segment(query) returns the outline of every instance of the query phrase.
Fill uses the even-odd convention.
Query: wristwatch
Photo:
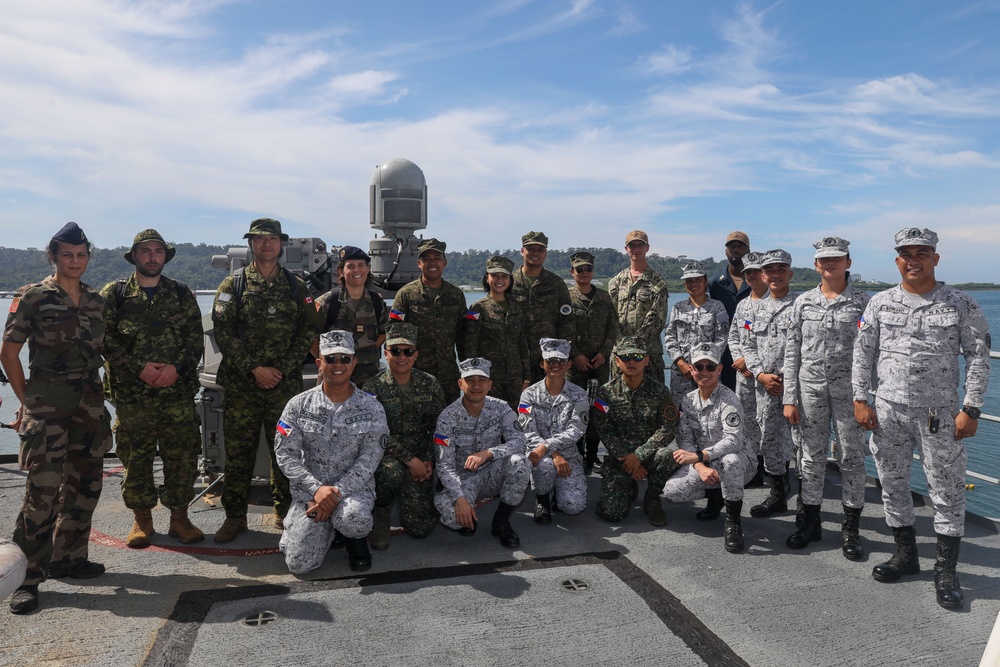
[[[698,458],[697,462],[705,462],[704,450],[697,450],[696,454]]]
[[[962,412],[966,413],[970,418],[975,419],[979,419],[981,415],[981,410],[976,407],[965,406],[962,408]]]

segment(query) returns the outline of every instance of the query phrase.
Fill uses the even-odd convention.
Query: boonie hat
[[[571,341],[563,339],[547,338],[541,338],[539,342],[541,350],[541,355],[543,359],[568,359],[570,354],[571,346]]]
[[[333,354],[346,354],[355,355],[355,350],[353,333],[341,330],[332,330],[320,335],[319,350],[321,356],[325,356]]]
[[[491,362],[484,358],[475,357],[458,362],[461,377],[466,378],[474,376],[490,377]]]
[[[938,242],[938,235],[933,231],[929,229],[912,227],[903,229],[896,233],[895,238],[895,248],[897,251],[901,248],[907,246],[928,246],[936,250],[936,246]]]
[[[707,277],[707,272],[704,263],[699,261],[694,261],[683,265],[681,279],[686,280],[690,278],[703,277]]]
[[[278,235],[283,243],[289,240],[289,236],[281,231],[281,223],[275,219],[267,218],[259,218],[251,222],[249,231],[243,236],[244,240],[256,235]]]
[[[122,257],[131,264],[135,264],[133,253],[138,245],[145,242],[154,241],[158,242],[164,246],[166,253],[166,258],[164,263],[168,263],[176,254],[176,249],[166,243],[160,234],[154,229],[147,229],[135,235],[131,248]]]

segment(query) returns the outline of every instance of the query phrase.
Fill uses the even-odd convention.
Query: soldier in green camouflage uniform
[[[223,428],[226,452],[223,503],[228,518],[213,538],[218,542],[228,542],[247,529],[246,517],[251,479],[262,425],[271,455],[271,492],[277,524],[280,528],[291,503],[288,481],[276,464],[273,445],[276,424],[288,400],[303,390],[302,365],[316,332],[316,308],[304,282],[276,263],[284,242],[288,240],[277,220],[265,218],[253,221],[247,235],[255,260],[243,269],[242,281],[245,285],[242,295],[238,295],[239,276],[225,277],[216,294],[212,315],[217,343],[223,356],[218,373],[218,380],[225,390]]]
[[[514,284],[510,296],[511,301],[517,303],[526,312],[528,321],[528,346],[530,353],[531,383],[544,380],[545,374],[541,366],[542,357],[539,342],[541,338],[554,338],[573,341],[575,337],[575,325],[569,292],[564,280],[554,273],[543,268],[549,240],[544,233],[531,231],[522,236],[522,252],[523,264],[513,275]]]
[[[56,272],[39,283],[21,288],[11,305],[0,349],[0,361],[21,404],[14,422],[20,439],[19,467],[26,472],[25,498],[16,522],[13,539],[28,559],[25,580],[10,599],[10,612],[23,615],[38,607],[38,584],[47,577],[91,578],[104,574],[104,566],[87,560],[92,516],[102,490],[102,460],[112,443],[109,414],[104,406],[104,394],[99,375],[105,331],[104,302],[99,293],[80,281],[90,259],[90,243],[76,223],[68,223],[50,240],[48,256]],[[29,347],[30,378],[26,378],[18,354],[26,342]]]
[[[365,383],[363,390],[376,398],[384,408],[389,429],[389,444],[375,474],[376,499],[373,514],[373,528],[370,537],[373,549],[386,549],[389,545],[389,524],[392,501],[398,497],[400,522],[407,534],[417,538],[426,537],[438,522],[439,515],[433,503],[434,492],[433,479],[435,455],[434,430],[438,418],[445,405],[444,393],[439,383],[433,376],[412,368],[418,357],[417,346],[418,332],[415,326],[403,322],[390,326],[386,343],[386,351],[389,369]],[[410,350],[413,354],[407,357],[405,352]]]
[[[493,385],[489,395],[505,401],[516,411],[521,392],[530,385],[531,374],[527,335],[528,321],[519,304],[507,298],[512,288],[513,261],[505,257],[495,256],[488,260],[482,285],[487,295],[473,304],[466,314],[463,359],[479,357],[489,359],[492,365],[491,374]]]
[[[416,368],[432,375],[440,382],[448,403],[458,399],[460,392],[458,385],[459,374],[456,353],[462,349],[463,323],[467,311],[465,295],[460,289],[442,278],[443,271],[447,264],[445,243],[434,238],[422,240],[418,247],[418,265],[422,274],[420,278],[405,285],[396,294],[389,317],[392,321],[404,321],[418,327],[418,348],[424,351],[416,363]]]
[[[634,230],[627,235],[625,248],[630,260],[630,267],[621,271],[608,282],[608,292],[618,314],[621,336],[638,336],[650,356],[647,374],[662,383],[665,378],[662,335],[667,319],[668,293],[667,284],[657,271],[648,266],[646,255],[649,249],[648,237],[642,230]],[[612,368],[612,377],[618,377],[617,368]]]
[[[122,484],[123,503],[135,513],[135,523],[126,541],[129,547],[148,546],[153,530],[151,511],[159,500],[171,511],[170,534],[185,543],[198,542],[205,536],[187,519],[187,508],[193,497],[201,441],[194,397],[199,389],[197,366],[203,347],[201,313],[193,292],[185,285],[160,274],[163,268],[175,255],[175,248],[167,244],[156,230],[148,229],[139,233],[124,258],[137,268],[131,276],[108,283],[100,293],[106,302],[105,389],[109,400],[116,408],[115,434],[116,451],[126,470]],[[159,496],[153,479],[153,465],[158,449],[163,462],[164,490]]]
[[[575,323],[576,337],[573,341],[571,353],[571,366],[567,380],[590,392],[593,381],[599,386],[608,383],[612,349],[618,337],[619,326],[616,311],[607,292],[591,284],[594,273],[594,257],[590,252],[582,251],[571,255],[571,270],[575,283],[569,290]],[[585,438],[578,443],[578,447],[585,458],[585,471],[588,475],[597,462],[597,455],[600,438],[593,423],[587,425]],[[590,398],[595,398],[592,392]]]
[[[643,503],[643,510],[653,525],[666,525],[666,517],[660,502],[660,494],[667,480],[679,467],[671,455],[678,448],[672,444],[680,417],[667,388],[660,382],[644,374],[649,358],[638,337],[629,336],[621,339],[614,349],[615,361],[621,376],[600,388],[591,410],[591,419],[596,425],[601,439],[608,451],[601,472],[603,479],[600,498],[596,510],[597,515],[611,522],[621,521],[629,512],[638,492],[638,482],[647,479],[647,489]]]

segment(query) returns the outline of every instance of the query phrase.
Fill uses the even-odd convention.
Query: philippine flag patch
[[[607,402],[600,398],[596,398],[593,402],[593,406],[595,407],[603,413],[607,413],[609,409],[609,406]]]
[[[858,329],[862,329],[866,323],[866,321],[863,315],[859,318],[858,325]]]
[[[522,403],[518,407],[518,413],[525,414],[531,414],[532,410],[532,405],[528,404]]]
[[[288,437],[293,431],[293,427],[290,425],[280,420],[278,420],[276,428],[276,432],[284,437]]]
[[[434,444],[442,446],[447,448],[450,444],[450,438],[445,436],[441,434],[435,433],[434,436]]]
[[[467,311],[464,315],[464,319],[478,321],[480,318],[480,313],[473,311]]]
[[[405,313],[402,311],[391,309],[389,315],[389,319],[403,322],[405,319]]]
[[[743,328],[749,331],[752,331],[752,322],[749,320],[745,320],[743,324]]]

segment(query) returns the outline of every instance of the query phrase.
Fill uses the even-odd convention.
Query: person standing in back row
[[[725,247],[727,265],[716,275],[710,279],[708,287],[710,297],[722,303],[730,319],[734,318],[737,304],[749,296],[751,289],[744,277],[744,257],[750,250],[750,239],[743,231],[734,231],[727,236]],[[721,381],[725,386],[736,392],[736,385],[738,370],[732,366],[734,359],[738,357],[726,347],[722,360],[723,367]],[[753,412],[744,405],[746,422],[755,422]]]

